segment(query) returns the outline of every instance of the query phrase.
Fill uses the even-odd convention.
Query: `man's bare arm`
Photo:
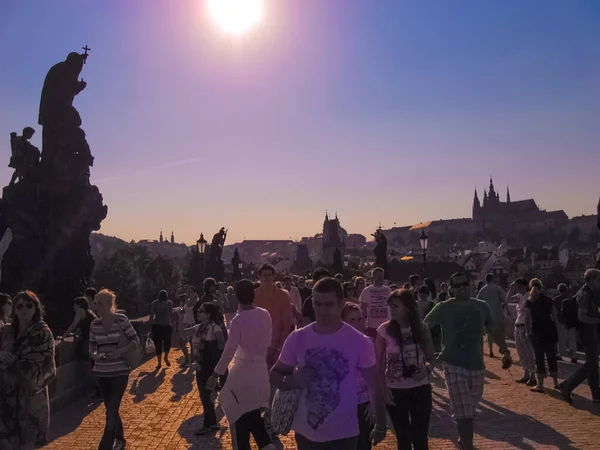
[[[377,364],[362,370],[363,377],[368,386],[371,402],[374,408],[376,420],[375,428],[379,430],[385,430],[387,426],[387,417],[386,406],[383,388],[378,370]]]

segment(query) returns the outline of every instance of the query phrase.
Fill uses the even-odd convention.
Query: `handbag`
[[[301,392],[299,389],[287,390],[281,390],[277,389],[274,395],[271,412],[271,426],[274,432],[279,435],[286,435],[290,432],[294,418],[296,413]]]
[[[156,350],[155,344],[154,343],[152,339],[148,336],[145,343],[145,352],[147,355],[151,355],[155,354]]]
[[[131,349],[127,352],[123,354],[123,358],[131,370],[135,369],[142,362],[144,355],[142,348],[138,341],[133,341],[127,337],[121,325],[120,330],[121,337],[117,348],[122,348],[128,345],[132,342],[135,342],[135,347]],[[130,322],[127,320],[128,324]]]

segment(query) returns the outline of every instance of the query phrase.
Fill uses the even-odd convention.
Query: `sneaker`
[[[531,389],[530,388],[531,392],[540,393],[545,393],[545,391],[543,387],[537,386]]]
[[[516,380],[516,383],[523,384],[527,383],[530,379],[530,377],[525,377],[525,376],[520,379]]]
[[[573,405],[573,400],[571,396],[570,392],[568,392],[566,385],[563,381],[562,383],[559,383],[558,388],[561,393],[563,400],[565,400],[569,405]]]
[[[537,382],[535,378],[533,377],[529,379],[530,380],[526,382],[526,385],[530,387],[537,386]]]

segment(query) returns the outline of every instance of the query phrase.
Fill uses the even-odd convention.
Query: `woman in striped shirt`
[[[140,344],[139,339],[128,318],[121,314],[116,314],[115,295],[111,290],[103,289],[94,298],[94,309],[100,317],[93,321],[90,327],[90,353],[95,361],[93,372],[104,403],[106,408],[106,424],[98,450],[125,450],[125,440],[122,422],[119,413],[120,404],[128,383],[130,368],[123,356]]]

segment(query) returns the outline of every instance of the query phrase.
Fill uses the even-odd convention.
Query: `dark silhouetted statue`
[[[4,250],[0,283],[0,291],[14,294],[21,289],[32,289],[40,295],[46,307],[50,324],[56,329],[64,328],[72,319],[72,299],[82,293],[89,282],[94,265],[90,250],[89,235],[98,228],[108,212],[97,186],[90,185],[89,169],[93,161],[79,114],[73,105],[74,97],[86,87],[86,83],[78,79],[87,55],[87,47],[84,54],[70,53],[66,60],[53,66],[48,73],[43,86],[38,121],[43,126],[41,161],[39,151],[28,141],[35,131],[27,126],[20,137],[11,132],[11,146],[12,154],[10,166],[15,168],[15,173],[9,185],[4,188],[0,206],[0,233],[2,237],[0,253]]]
[[[373,252],[376,258],[375,266],[384,269],[387,278],[388,269],[387,248],[387,239],[380,226],[372,235],[375,239],[376,245]]]
[[[238,248],[236,248],[234,252],[234,255],[231,261],[231,262],[233,269],[233,281],[238,281],[242,279],[242,275],[240,267],[241,261],[242,263],[239,253]]]
[[[207,268],[208,276],[214,278],[218,281],[223,281],[224,277],[224,267],[222,259],[223,248],[226,240],[227,231],[223,226],[219,232],[214,235],[211,243],[208,249]]]

